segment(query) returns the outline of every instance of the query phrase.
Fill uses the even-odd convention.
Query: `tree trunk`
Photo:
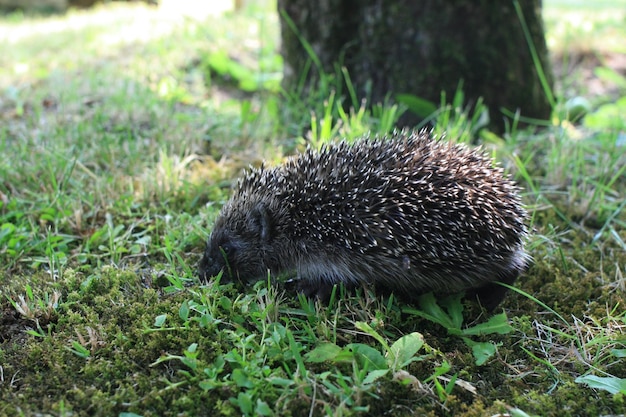
[[[442,90],[450,100],[462,79],[465,96],[473,102],[482,96],[497,129],[503,126],[502,109],[520,112],[522,116],[541,119],[549,119],[551,107],[540,82],[514,1],[438,0],[372,0],[364,2],[353,0],[278,0],[282,34],[282,54],[285,62],[283,87],[291,91],[299,84],[311,59],[298,36],[310,44],[325,73],[334,73],[337,62],[346,67],[360,98],[369,98],[371,103],[382,102],[387,95],[410,94],[439,104]],[[541,15],[541,0],[519,0],[523,15],[550,89],[552,81]],[[318,78],[318,70],[314,65],[305,76],[307,86],[314,85]],[[403,124],[414,124],[420,119],[415,115],[408,115]],[[293,29],[282,14],[286,14],[298,30]]]

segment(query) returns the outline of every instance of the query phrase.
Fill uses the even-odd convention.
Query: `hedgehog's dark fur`
[[[374,284],[409,295],[427,292],[451,293],[469,289],[476,290],[485,307],[494,308],[501,300],[506,290],[493,281],[512,283],[525,268],[528,258],[522,246],[528,232],[525,225],[527,214],[521,205],[518,189],[488,157],[475,150],[433,139],[425,132],[410,134],[403,131],[387,138],[362,139],[353,144],[341,143],[325,146],[320,151],[310,150],[274,169],[253,169],[241,180],[231,199],[223,208],[216,222],[200,265],[200,276],[206,279],[223,271],[224,278],[248,281],[267,278],[268,274],[290,274],[300,279],[308,295],[325,295],[334,284],[343,283],[347,285]]]

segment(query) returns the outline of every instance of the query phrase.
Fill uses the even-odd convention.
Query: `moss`
[[[5,391],[1,397],[9,402],[21,397],[39,400],[31,405],[32,410],[80,410],[77,415],[111,415],[125,410],[119,404],[140,401],[150,409],[157,410],[154,415],[168,415],[170,407],[183,411],[188,403],[170,398],[172,405],[158,406],[164,400],[150,394],[155,390],[155,382],[163,380],[164,364],[154,367],[150,365],[165,352],[179,352],[197,340],[197,335],[182,331],[146,333],[157,315],[165,313],[176,317],[183,295],[160,298],[155,290],[141,286],[140,279],[135,273],[104,267],[100,274],[85,278],[79,273],[68,271],[61,290],[68,296],[60,303],[57,313],[58,320],[48,325],[43,337],[25,336],[19,344],[9,345],[3,343],[2,348],[12,353],[19,349],[20,355],[11,354],[9,360],[3,365],[4,371],[20,376],[18,389]],[[90,352],[87,358],[74,354],[72,343],[79,343]],[[33,322],[19,321],[23,332]]]
[[[556,387],[552,392],[542,392],[537,390],[521,391],[513,392],[513,399],[516,406],[532,414],[536,414],[544,416],[567,416],[590,415],[603,415],[610,409],[614,412],[618,412],[619,408],[615,408],[613,402],[608,393],[598,393],[585,389],[584,387],[573,382],[566,382]]]

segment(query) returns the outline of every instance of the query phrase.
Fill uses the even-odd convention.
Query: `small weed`
[[[481,135],[492,141],[495,135],[485,129],[489,123],[489,111],[480,98],[473,106],[466,104],[463,89],[463,83],[460,82],[450,103],[448,102],[445,92],[442,92],[439,108],[433,103],[412,95],[400,95],[396,98],[411,111],[424,119],[417,128],[432,125],[434,134],[438,137],[444,137],[448,140],[460,143],[472,143]]]
[[[419,297],[419,302],[420,310],[409,308],[405,308],[403,312],[418,316],[443,326],[447,330],[449,334],[460,337],[472,350],[476,365],[480,366],[486,363],[496,352],[496,345],[492,342],[476,342],[470,336],[481,336],[494,334],[498,334],[502,335],[510,333],[514,330],[508,322],[506,314],[502,313],[494,315],[486,322],[469,327],[463,328],[463,303],[461,302],[462,294],[447,297],[442,299],[438,302],[432,293],[429,293]]]
[[[315,111],[311,111],[310,130],[306,136],[306,143],[312,147],[318,149],[323,145],[340,138],[349,142],[366,135],[377,136],[384,135],[392,131],[397,121],[404,111],[401,105],[385,103],[376,104],[372,108],[368,108],[368,104],[365,100],[359,104],[354,102],[346,113],[341,101],[336,99],[336,93],[333,89],[324,103],[324,107],[320,116]],[[348,75],[344,73],[349,87],[350,85]]]
[[[183,301],[178,312],[178,318],[172,320],[182,322],[182,327],[176,326],[165,327],[167,318],[164,314],[155,318],[155,328],[146,330],[150,332],[159,332],[179,330],[193,331],[197,327],[210,331],[214,331],[227,324],[222,317],[226,314],[234,316],[230,319],[235,323],[233,328],[224,329],[222,336],[226,344],[232,346],[227,352],[215,355],[209,363],[198,349],[198,344],[194,343],[187,347],[182,355],[166,355],[154,362],[153,367],[165,362],[179,361],[186,367],[178,372],[186,379],[186,384],[195,384],[205,391],[229,389],[235,394],[228,401],[244,415],[271,415],[269,404],[278,397],[273,386],[283,386],[289,380],[292,385],[298,373],[304,373],[304,368],[296,373],[291,361],[303,364],[302,359],[297,359],[302,348],[287,328],[279,323],[268,321],[268,314],[277,307],[272,304],[266,305],[263,310],[247,296],[239,297],[233,301],[212,291],[196,292],[194,299]],[[246,322],[241,314],[250,317],[256,329],[252,332],[241,326]],[[284,363],[283,369],[268,367],[268,362]],[[217,289],[217,283],[212,288]]]
[[[19,295],[17,301],[10,298],[7,298],[16,311],[26,319],[39,323],[40,320],[46,323],[49,323],[57,313],[57,311],[61,297],[61,295],[58,291],[54,291],[50,294],[46,293],[40,296],[35,295],[31,286],[29,285],[25,285],[26,296]]]
[[[626,378],[618,378],[613,376],[607,377],[600,377],[592,375],[579,376],[581,377],[576,378],[575,382],[588,385],[593,388],[600,389],[607,391],[612,394],[619,394],[626,395]]]
[[[356,322],[356,327],[375,338],[382,346],[384,353],[366,344],[356,343],[349,344],[342,348],[333,343],[326,343],[317,347],[306,355],[306,361],[313,363],[329,361],[336,363],[349,363],[353,365],[355,375],[360,376],[359,381],[366,387],[389,373],[393,374],[403,369],[413,362],[426,360],[430,355],[414,356],[425,345],[422,335],[416,332],[403,336],[391,345],[386,342],[384,338],[368,325],[362,322]]]
[[[281,75],[280,71],[282,67],[282,57],[277,54],[270,56],[266,55],[264,61],[260,62],[263,72],[259,73],[246,67],[230,57],[224,51],[218,51],[207,55],[202,64],[206,84],[210,87],[214,78],[218,78],[219,82],[234,83],[238,89],[247,92],[256,92],[260,90],[264,90],[275,92],[279,90]]]

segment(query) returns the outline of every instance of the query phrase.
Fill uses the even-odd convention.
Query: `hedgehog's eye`
[[[232,255],[234,251],[233,246],[227,243],[226,243],[219,246],[220,251],[225,258],[227,258]]]

